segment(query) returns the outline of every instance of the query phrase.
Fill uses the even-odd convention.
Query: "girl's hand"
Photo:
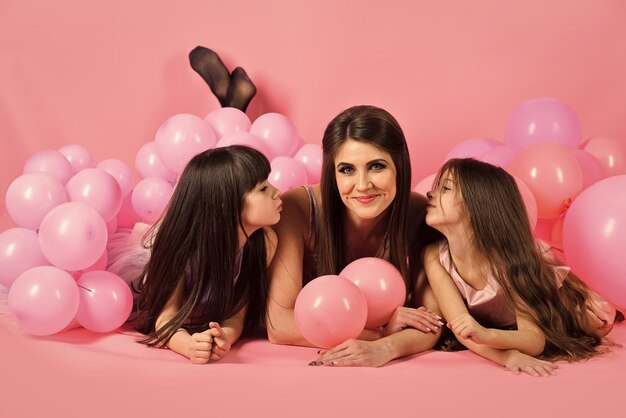
[[[213,341],[213,336],[211,335],[211,331],[210,329],[200,333],[195,333],[191,335],[190,345],[188,353],[188,357],[193,364],[206,364],[209,360],[211,352]]]
[[[506,368],[515,374],[519,374],[520,372],[524,372],[536,377],[552,376],[556,374],[555,370],[559,367],[557,364],[535,358],[522,353],[516,350],[510,350],[505,365]]]
[[[391,360],[391,354],[385,344],[381,344],[377,341],[366,341],[351,339],[329,350],[320,350],[320,358],[308,364],[312,366],[350,366],[377,367],[385,364]]]
[[[388,323],[383,330],[382,335],[384,337],[400,331],[405,328],[411,327],[426,333],[432,332],[436,333],[443,324],[440,317],[427,311],[425,307],[421,307],[416,309],[405,307],[397,307]]]
[[[469,314],[466,313],[459,316],[446,325],[452,330],[454,334],[464,339],[468,339],[478,344],[488,344],[490,335],[488,329],[482,326]]]
[[[227,339],[225,333],[217,321],[209,323],[211,335],[213,336],[213,345],[209,359],[212,361],[218,361],[222,359],[231,349],[231,345]]]

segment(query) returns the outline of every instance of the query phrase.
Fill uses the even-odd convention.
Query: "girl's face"
[[[435,186],[433,190],[427,193],[429,201],[427,206],[426,223],[430,226],[442,232],[449,227],[465,222],[466,218],[466,212],[462,202],[462,198],[458,186],[454,181],[452,175],[446,171],[441,177],[439,183]]]
[[[371,144],[348,139],[337,151],[334,161],[337,187],[342,201],[352,215],[362,219],[373,219],[382,214],[392,203],[396,195],[396,167],[389,153]]]
[[[280,219],[280,213],[282,209],[282,202],[280,198],[280,191],[270,184],[267,179],[254,187],[251,191],[247,193],[244,199],[244,204],[241,216],[243,225],[245,230],[248,235],[260,228],[276,224]]]

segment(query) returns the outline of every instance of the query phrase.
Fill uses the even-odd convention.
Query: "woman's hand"
[[[211,329],[199,333],[195,333],[191,335],[190,345],[188,351],[188,357],[193,364],[206,364],[209,360],[212,348],[213,341],[213,337],[211,334]]]
[[[431,332],[436,333],[443,324],[440,317],[433,313],[428,312],[424,306],[416,309],[405,307],[398,307],[394,312],[389,322],[382,331],[382,337],[387,336],[402,330],[403,328],[411,327],[423,332],[427,333]]]
[[[231,349],[231,345],[227,339],[224,331],[221,327],[218,322],[212,322],[208,325],[210,326],[210,330],[208,330],[211,334],[213,338],[213,346],[210,355],[209,359],[212,361],[218,361],[222,359]]]
[[[478,344],[485,344],[489,345],[490,334],[488,329],[479,324],[470,314],[466,313],[459,316],[446,325],[452,330],[454,334],[462,338],[470,340]]]
[[[555,370],[559,367],[557,364],[535,358],[522,353],[516,350],[510,350],[505,365],[506,368],[515,374],[519,374],[520,372],[524,372],[536,377],[552,376],[556,374]]]
[[[372,341],[366,341],[351,339],[329,350],[321,350],[319,358],[308,364],[312,366],[348,366],[377,367],[383,365],[392,360],[392,356],[389,346],[384,340]]]

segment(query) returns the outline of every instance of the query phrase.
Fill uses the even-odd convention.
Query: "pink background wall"
[[[368,103],[384,107],[398,118],[410,142],[415,182],[436,170],[449,149],[470,136],[502,138],[508,113],[521,101],[535,96],[554,96],[573,106],[580,119],[584,136],[607,135],[626,142],[626,47],[626,2],[605,0],[502,1],[498,0],[437,1],[395,1],[384,7],[381,2],[323,0],[311,1],[106,1],[51,0],[35,2],[0,0],[0,231],[12,224],[3,205],[8,184],[21,173],[26,158],[35,151],[76,143],[87,146],[96,161],[118,157],[133,166],[135,154],[141,145],[152,139],[162,120],[176,113],[191,113],[202,116],[219,106],[208,88],[188,65],[187,54],[198,43],[218,50],[229,67],[244,66],[260,91],[248,112],[252,119],[270,110],[283,113],[293,120],[305,142],[320,142],[324,127],[333,116],[350,105]]]

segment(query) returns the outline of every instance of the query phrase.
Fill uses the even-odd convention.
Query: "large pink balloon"
[[[173,186],[168,182],[159,178],[146,178],[137,183],[131,195],[132,206],[135,211],[143,221],[151,224],[155,222],[159,219],[166,208],[173,193]]]
[[[583,176],[583,190],[605,177],[604,176],[603,167],[595,156],[581,149],[577,149],[571,151],[574,156],[580,164]]]
[[[53,334],[62,330],[71,322],[77,312],[79,301],[79,294],[77,284],[70,274],[58,268],[51,266],[42,266],[30,269],[20,275],[13,284],[9,292],[8,305],[10,311],[15,317],[17,322],[23,330],[31,334],[43,336]]]
[[[626,147],[620,142],[613,138],[605,137],[594,137],[585,142],[583,149],[597,158],[603,169],[605,177],[626,174]]]
[[[161,160],[166,167],[178,174],[181,173],[191,158],[197,154],[215,146],[216,142],[216,137],[211,127],[202,119],[197,116],[189,114],[177,114],[164,121],[157,131],[155,138],[156,147]]]
[[[117,217],[117,227],[126,228],[133,228],[136,223],[141,221],[141,217],[137,214],[132,205],[132,198],[133,190],[130,194],[123,199],[121,207]],[[107,223],[107,230],[111,229]]]
[[[42,150],[31,155],[27,160],[24,166],[23,174],[39,172],[50,174],[57,178],[63,185],[70,179],[73,174],[73,170],[71,165],[64,155],[57,151],[53,150]]]
[[[118,276],[112,273],[104,271],[93,271],[83,274],[77,282],[79,287],[80,301],[76,319],[82,326],[91,331],[103,333],[113,331],[122,325],[128,318],[131,312],[133,303],[132,295],[128,284]]]
[[[531,99],[523,102],[511,113],[506,125],[504,139],[506,144],[524,148],[540,143],[549,142],[573,149],[577,148],[581,141],[581,131],[578,119],[574,111],[566,104],[554,98],[544,97]]]
[[[106,224],[98,212],[87,204],[80,202],[69,202],[55,208],[43,219],[39,231],[39,242],[43,254],[53,265],[66,270],[72,271],[84,269],[92,265],[101,257],[107,242],[107,229]]]
[[[93,159],[89,151],[84,147],[80,145],[76,144],[71,144],[59,148],[58,152],[65,156],[70,163],[74,174],[86,168],[93,168]]]
[[[131,170],[126,163],[118,159],[109,159],[99,162],[96,167],[110,174],[119,184],[122,198],[126,197],[131,191],[133,184],[133,175]]]
[[[173,183],[176,179],[176,173],[165,166],[159,156],[156,148],[156,144],[153,140],[143,145],[136,154],[135,163],[135,167],[142,178],[155,177],[161,178]]]
[[[480,160],[502,168],[507,169],[512,160],[516,157],[520,150],[519,148],[509,145],[499,145],[492,148],[483,154],[478,158]]]
[[[582,190],[582,171],[579,163],[570,151],[559,145],[551,143],[543,143],[530,146],[525,149],[511,162],[508,171],[515,176],[521,179],[530,189],[536,200],[539,218],[556,218],[564,211],[567,199],[572,199]]]
[[[387,323],[397,307],[403,306],[406,300],[406,286],[400,273],[394,265],[380,258],[372,257],[365,257],[353,261],[342,270],[339,275],[348,279],[359,287],[366,299],[368,315],[365,327],[369,329],[374,329]]]
[[[456,158],[477,158],[497,146],[502,146],[501,142],[492,139],[484,138],[471,138],[463,141],[451,149],[445,157],[444,162]]]
[[[284,115],[277,113],[267,113],[258,117],[252,124],[250,129],[250,133],[260,138],[264,144],[269,153],[268,158],[271,159],[277,156],[292,156],[297,150],[299,143],[299,137],[296,129],[292,122]]]
[[[535,198],[532,192],[528,186],[520,179],[514,176],[517,185],[519,190],[526,209],[531,229],[534,229],[537,223],[538,216],[538,212],[537,203]]]
[[[562,233],[563,247],[567,262],[577,274],[592,288],[619,306],[626,307],[626,264],[623,259],[626,252],[626,193],[626,174],[601,180],[582,192],[573,202],[565,216]]]
[[[331,348],[350,338],[356,338],[363,331],[367,318],[367,303],[365,297],[359,288],[348,279],[333,274],[316,278],[305,286],[298,295],[294,309],[294,314],[297,327],[307,341],[316,346],[323,348]]]
[[[97,168],[88,168],[81,171],[72,177],[66,185],[69,200],[75,202],[82,202],[87,204],[98,211],[106,223],[117,215],[122,203],[122,192],[119,184],[113,176],[104,170]]]
[[[49,263],[40,250],[37,233],[29,229],[23,228],[10,228],[0,233],[0,284],[6,287],[11,287],[12,284],[19,275],[33,267],[49,265]]]
[[[223,107],[210,112],[204,119],[214,131],[218,140],[224,136],[239,132],[248,132],[251,126],[251,121],[244,112],[236,108],[228,107]]]
[[[256,149],[262,153],[267,156],[269,154],[263,142],[257,137],[247,132],[237,132],[224,135],[217,143],[216,147],[224,147],[232,145],[242,145],[251,147]]]
[[[321,146],[317,144],[303,144],[293,157],[296,161],[300,162],[305,169],[309,184],[315,184],[320,182],[321,177],[323,154]]]
[[[272,169],[269,175],[269,182],[283,193],[295,187],[307,184],[307,175],[305,169],[301,163],[290,157],[280,156],[271,161],[271,167]]]
[[[35,172],[22,175],[18,177],[10,184],[6,194],[6,205],[7,211],[12,220],[18,225],[29,229],[36,230],[47,213],[52,209],[68,200],[66,189],[56,176],[46,173]]]

